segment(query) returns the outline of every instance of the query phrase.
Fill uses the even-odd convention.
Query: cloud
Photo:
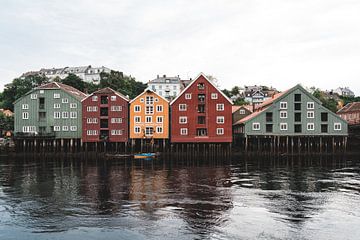
[[[158,74],[179,75],[185,78],[194,77],[201,71],[216,76],[220,81],[221,87],[249,84],[264,84],[271,85],[283,90],[298,83],[328,89],[344,86],[349,86],[360,95],[359,72],[358,67],[360,60],[360,14],[360,5],[359,1],[335,0],[307,0],[303,1],[287,0],[268,1],[264,0],[186,1],[117,1],[113,0],[101,1],[92,0],[56,1],[35,0],[31,1],[19,0],[4,0],[0,12],[0,51],[4,57],[0,58],[0,85],[6,84],[23,72],[42,68],[78,65],[103,65],[123,71],[143,81],[154,78]]]

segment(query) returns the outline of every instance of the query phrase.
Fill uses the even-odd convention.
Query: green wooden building
[[[82,111],[81,100],[85,98],[87,95],[80,91],[70,86],[56,82],[52,82],[38,87],[30,91],[14,103],[15,119],[14,128],[15,138],[27,138],[68,139],[81,139],[82,133]]]
[[[320,101],[307,91],[300,85],[296,86],[284,92],[277,94],[272,98],[259,105],[253,113],[237,122],[238,133],[245,138],[254,137],[259,139],[267,137],[276,142],[272,144],[282,144],[278,142],[281,137],[292,137],[290,140],[294,142],[294,137],[298,137],[295,140],[304,146],[303,139],[309,137],[305,142],[318,137],[314,144],[321,144],[322,139],[328,137],[340,137],[344,142],[348,133],[348,126],[347,122],[323,106]],[[289,138],[287,138],[285,143],[289,145]],[[278,139],[270,137],[279,137]]]

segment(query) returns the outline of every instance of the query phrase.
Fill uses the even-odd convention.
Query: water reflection
[[[9,157],[1,157],[0,165],[0,237],[14,236],[15,239],[25,233],[35,239],[44,239],[61,232],[64,239],[87,234],[99,239],[114,236],[130,237],[135,239],[150,238],[159,239],[222,238],[313,238],[315,233],[320,231],[323,239],[328,239],[330,232],[334,231],[334,226],[330,227],[332,222],[339,218],[345,221],[351,219],[353,228],[359,223],[360,211],[357,207],[360,202],[360,181],[359,170],[360,162],[357,157],[332,156],[272,157],[234,157],[230,159],[162,159],[154,161],[140,161],[127,160],[105,161],[94,155],[87,156],[81,155],[17,155]],[[108,229],[104,234],[97,229]],[[342,232],[351,238],[353,234]]]

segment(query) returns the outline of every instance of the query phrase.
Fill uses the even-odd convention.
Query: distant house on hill
[[[337,112],[337,116],[338,115],[345,120],[350,124],[359,124],[360,122],[360,102],[351,102],[353,103],[349,103],[342,108]]]
[[[179,76],[171,77],[165,75],[161,76],[157,75],[158,76],[154,79],[149,81],[148,84],[148,88],[155,92],[159,95],[168,99],[173,99],[178,96],[183,89],[189,84],[190,80],[181,80]]]
[[[332,91],[334,92],[332,93],[336,93],[341,96],[348,97],[353,97],[355,96],[354,92],[349,89],[350,88],[346,87],[343,88],[340,87],[338,88]]]
[[[273,88],[269,88],[264,86],[258,86],[254,85],[256,86],[245,86],[244,96],[244,100],[249,103],[255,107],[261,104],[265,101],[273,97],[278,92],[277,90]]]

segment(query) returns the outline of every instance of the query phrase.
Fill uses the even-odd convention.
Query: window
[[[323,133],[327,133],[328,131],[328,125],[326,124],[321,124],[321,132]]]
[[[206,137],[207,135],[207,129],[205,128],[200,128],[196,129],[196,136],[202,137]]]
[[[70,126],[70,131],[77,131],[77,126]]]
[[[116,101],[116,96],[111,96],[111,101]]]
[[[205,94],[198,94],[198,101],[201,102],[205,102]]]
[[[179,119],[179,123],[182,124],[186,124],[187,122],[187,117],[185,116],[180,116]]]
[[[148,123],[152,123],[152,116],[146,116],[145,118],[145,122]]]
[[[224,128],[218,128],[216,129],[217,135],[223,135],[224,133]]]
[[[68,103],[68,98],[63,98],[62,101],[62,103]]]
[[[180,128],[180,135],[188,135],[188,129],[186,128]]]
[[[98,119],[96,118],[87,118],[87,123],[89,124],[93,124],[91,123],[95,124],[98,123]]]
[[[157,105],[156,110],[157,108],[157,112],[163,112],[163,106],[161,105]]]
[[[59,99],[60,98],[60,94],[58,93],[54,93],[53,98],[55,99]]]
[[[40,94],[44,94],[44,90],[40,90],[40,92],[39,90]]]
[[[285,131],[289,128],[288,127],[287,123],[280,123],[280,129],[281,131]]]
[[[186,111],[187,109],[187,105],[185,104],[179,104],[179,111]]]
[[[205,105],[203,104],[199,104],[198,107],[198,113],[205,113]]]
[[[77,118],[77,112],[70,112],[70,118],[74,118],[73,119]]]
[[[198,116],[198,122],[196,123],[201,124],[205,124],[205,116]]]
[[[266,122],[272,122],[273,120],[273,113],[271,112],[266,112]]]
[[[70,103],[70,108],[77,108],[77,103]]]
[[[36,131],[36,127],[34,126],[23,126],[23,132],[25,132],[32,133]]]
[[[153,135],[153,127],[146,127],[145,130],[145,135]]]
[[[29,105],[27,104],[22,104],[22,109],[24,110],[29,109]]]
[[[54,109],[59,109],[60,108],[60,104],[58,103],[54,103]]]
[[[295,122],[301,122],[301,113],[295,113],[294,112]]]
[[[301,100],[301,94],[295,94],[294,97],[294,101],[296,102],[300,102]]]
[[[216,93],[212,93],[211,95],[211,99],[218,99],[218,94]]]
[[[199,90],[204,90],[205,88],[205,84],[203,83],[198,83],[198,85],[197,86]]]
[[[266,124],[266,132],[268,133],[272,133],[273,131],[273,124]]]
[[[314,111],[307,111],[307,118],[314,118]]]
[[[328,113],[324,112],[322,113],[321,114],[321,121],[324,122],[328,121]]]
[[[295,133],[301,133],[302,131],[302,125],[300,124],[296,124],[295,123],[294,128]]]
[[[54,126],[54,131],[57,131],[55,132],[60,131],[60,126]]]
[[[106,96],[100,96],[100,100],[101,104],[108,104],[108,96],[104,95]]]
[[[217,124],[224,124],[225,118],[224,120],[224,116],[217,116],[216,121]]]
[[[192,97],[191,93],[186,93],[185,95],[185,99],[190,100]]]
[[[307,129],[308,131],[312,131],[316,128],[315,127],[314,123],[307,123]]]
[[[153,96],[146,96],[146,104],[149,105],[153,104],[154,103],[154,99]]]
[[[301,103],[294,103],[294,109],[297,111],[301,110]]]
[[[122,106],[111,106],[111,111],[122,111]]]
[[[314,102],[307,102],[307,109],[314,109]]]
[[[31,99],[37,99],[37,94],[31,94]]]
[[[158,102],[160,100],[157,98],[155,98],[155,102]]]
[[[152,106],[146,106],[146,110],[145,114],[153,114],[154,112],[154,107]]]
[[[93,102],[98,101],[98,96],[92,96],[92,101],[95,101]]]
[[[135,124],[136,123],[140,123],[141,121],[141,117],[139,116],[135,116],[134,119]]]
[[[239,111],[240,115],[244,115],[246,113],[244,109],[240,109],[240,113]]]
[[[163,128],[161,127],[156,127],[156,132],[159,133],[163,133]]]
[[[158,116],[156,120],[157,123],[162,123],[163,121],[163,117],[162,116]]]
[[[22,119],[29,119],[29,113],[27,112],[23,112],[22,115]]]
[[[122,118],[111,118],[111,123],[122,123]]]
[[[98,135],[98,134],[97,130],[87,130],[87,135],[90,135],[88,136],[93,135]]]
[[[341,123],[334,123],[334,130],[336,131],[340,131],[341,129]]]
[[[280,111],[280,118],[285,119],[289,116],[287,116],[287,111]]]
[[[144,102],[144,99],[142,98],[141,97],[140,102]]]
[[[136,133],[140,133],[141,131],[140,127],[136,126],[134,128],[134,132]]]
[[[62,112],[62,118],[65,119],[69,117],[69,113],[67,112]]]
[[[69,130],[68,126],[62,126],[62,131],[68,131]]]
[[[111,130],[111,135],[122,135],[122,130]]]
[[[134,108],[134,112],[140,112],[141,108],[140,105],[135,105]]]
[[[257,131],[260,130],[260,123],[253,123],[252,125],[252,129]]]
[[[61,113],[59,112],[54,112],[54,118],[56,119],[60,119],[61,117]]]
[[[287,109],[287,102],[280,102],[280,109]]]
[[[216,110],[219,111],[224,111],[224,104],[216,104]]]

